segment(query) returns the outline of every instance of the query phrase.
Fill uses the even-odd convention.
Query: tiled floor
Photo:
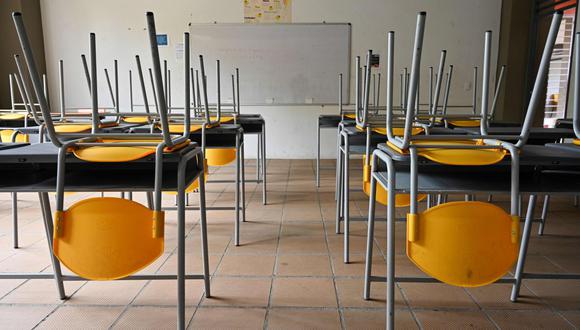
[[[314,186],[313,162],[308,160],[270,160],[268,170],[269,205],[262,206],[260,185],[247,183],[248,199],[247,222],[242,224],[240,248],[232,245],[233,211],[210,211],[208,215],[213,298],[204,298],[201,281],[187,281],[187,314],[189,328],[242,329],[382,329],[385,322],[385,284],[373,283],[371,301],[362,300],[362,281],[366,230],[364,221],[352,225],[352,262],[346,266],[342,261],[342,235],[335,234],[334,171],[323,169],[320,189]],[[125,328],[175,328],[176,318],[176,285],[168,281],[66,282],[68,301],[58,300],[53,280],[0,280],[0,329]],[[510,285],[493,285],[482,288],[465,289],[439,284],[398,284],[396,294],[396,323],[398,328],[491,328],[514,329],[544,328],[565,329],[580,328],[580,281],[551,281],[525,280],[520,303],[509,303]],[[580,209],[573,207],[571,196],[553,198],[545,235],[532,237],[527,269],[531,271],[580,272]],[[1,194],[0,199],[0,272],[51,271],[36,194],[19,194],[20,231],[21,249],[12,249],[12,231],[9,194]],[[144,272],[173,273],[176,268],[175,248],[176,242],[175,213],[167,212],[166,252]],[[187,271],[200,273],[199,235],[196,212],[190,211],[187,221]],[[211,205],[229,206],[233,201],[233,185],[209,183],[207,200]],[[403,245],[404,223],[397,225],[397,275],[421,273],[406,258]],[[385,226],[379,222],[376,231],[374,274],[384,275]],[[352,213],[366,214],[367,200],[361,192],[354,192],[352,202]],[[353,161],[353,189],[360,185],[360,161]],[[218,169],[210,178],[221,179],[231,177],[233,168]],[[85,196],[77,194],[66,197],[68,203]],[[255,171],[254,162],[248,162],[248,173]],[[172,204],[173,196],[165,195],[165,204]]]

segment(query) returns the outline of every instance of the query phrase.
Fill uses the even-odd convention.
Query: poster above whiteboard
[[[244,23],[292,23],[292,0],[244,0]]]

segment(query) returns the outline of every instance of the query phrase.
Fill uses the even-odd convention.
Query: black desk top
[[[154,186],[155,154],[135,161],[119,163],[99,163],[82,161],[71,154],[67,156],[65,186],[67,191],[152,191]],[[0,172],[2,176],[0,182],[0,191],[28,191],[32,192],[45,191],[54,191],[56,186],[56,173],[58,149],[52,143],[43,143],[23,146],[15,148],[0,150]],[[175,190],[177,186],[177,166],[184,156],[192,152],[197,148],[194,143],[176,152],[165,154],[163,158],[163,188],[169,190]],[[186,163],[186,185],[190,184],[198,175],[200,170],[197,166],[197,161],[194,157]]]

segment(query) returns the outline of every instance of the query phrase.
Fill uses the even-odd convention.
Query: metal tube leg
[[[256,164],[256,178],[257,182],[260,182],[260,176],[261,172],[260,167],[261,167],[260,158],[261,142],[261,138],[259,134],[257,137],[257,141]]]
[[[574,201],[573,203],[574,207],[578,207],[579,205],[580,196],[579,195],[575,195],[574,197]]]
[[[376,193],[376,187],[377,183],[375,177],[371,174],[370,191],[369,201],[368,222],[367,224],[368,228],[367,235],[365,265],[364,286],[363,299],[367,300],[370,299],[370,294],[371,284],[370,277],[372,274],[372,261],[373,249],[374,235],[375,215]]]
[[[350,244],[349,235],[349,178],[349,144],[348,137],[345,137],[344,150],[344,179],[343,186],[344,184],[343,202],[343,206],[344,236],[344,263],[349,263],[349,242]]]
[[[316,179],[316,187],[320,187],[320,119],[319,117],[317,128],[317,133],[316,138],[317,146],[316,165],[315,171]]]
[[[343,154],[341,148],[338,148],[337,159],[336,164],[338,176],[337,174],[336,191],[336,217],[335,230],[336,234],[340,234],[341,224],[340,226],[342,211],[342,206],[343,200],[342,202],[343,172]]]
[[[550,199],[550,195],[545,195],[544,198],[542,212],[539,226],[538,231],[538,235],[543,235],[546,221],[548,214],[549,205]]]
[[[203,271],[204,277],[205,295],[207,299],[211,296],[210,285],[210,272],[209,267],[208,244],[207,230],[206,211],[205,187],[205,183],[203,179],[205,174],[202,169],[199,181],[199,204],[200,218],[201,244],[203,259]],[[201,166],[203,169],[203,161]]]
[[[185,176],[180,167],[180,171],[178,174],[177,208],[177,229],[178,233],[177,250],[177,294],[178,324],[178,329],[185,329],[186,324],[185,323]]]
[[[262,149],[262,178],[261,176],[262,181],[263,191],[262,190],[263,198],[263,205],[267,205],[267,160],[266,155],[267,151],[266,146],[266,129],[265,122],[262,127],[262,133],[261,135],[262,141],[261,145]]]
[[[17,194],[16,192],[12,192],[12,210],[13,230],[13,245],[15,249],[19,248],[18,235],[19,237],[18,230],[18,209]]]
[[[128,192],[128,195],[127,196],[129,200],[133,200],[133,193],[132,192]]]
[[[236,166],[235,173],[236,177],[235,182],[235,219],[234,238],[234,242],[235,246],[239,246],[240,219],[240,151],[239,142],[236,138]]]
[[[336,171],[335,176],[336,174],[335,183],[335,200],[338,200],[339,196],[339,181],[341,180],[341,176],[342,174],[340,169],[339,171],[339,167],[342,164],[339,159],[340,158],[341,136],[341,135],[340,124],[337,130],[337,151],[336,156],[337,154],[336,165]]]
[[[511,296],[511,301],[516,302],[518,298],[523,276],[524,268],[530,236],[532,227],[533,217],[534,210],[536,202],[536,195],[530,195],[529,203],[520,245],[519,254],[516,267],[515,274],[514,273],[515,282],[512,289]]]
[[[241,144],[241,158],[240,162],[241,166],[241,203],[242,207],[241,211],[242,213],[242,221],[246,223],[246,205],[245,178],[245,144],[243,141]]]
[[[53,253],[53,223],[50,206],[50,202],[48,197],[48,193],[44,192],[45,193],[39,193],[39,197],[43,219],[46,236],[54,274],[54,278],[56,283],[58,293],[61,300],[67,299],[63,282],[61,269],[59,261]]]
[[[147,192],[146,193],[147,203],[149,208],[152,209],[154,208],[153,203],[153,192],[149,191]]]
[[[387,267],[386,282],[387,286],[386,303],[386,311],[387,317],[386,324],[386,328],[390,330],[394,329],[395,284],[395,215],[396,181],[394,165],[390,159],[387,163],[388,173],[388,187],[387,223],[387,254],[386,259]]]

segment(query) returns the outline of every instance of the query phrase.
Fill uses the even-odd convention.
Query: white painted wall
[[[125,0],[121,1],[109,0],[42,0],[41,4],[50,93],[53,107],[58,106],[58,59],[64,59],[67,107],[88,106],[90,100],[80,60],[80,53],[88,51],[88,33],[95,32],[97,36],[100,93],[99,99],[102,106],[111,104],[102,69],[106,67],[112,70],[112,60],[118,59],[121,72],[121,107],[129,105],[127,69],[134,68],[134,54],[141,54],[145,68],[150,65],[145,16],[145,11],[153,11],[156,15],[157,31],[169,34],[170,46],[160,50],[161,57],[169,59],[173,83],[173,105],[183,105],[180,84],[183,78],[180,62],[176,59],[174,46],[180,41],[189,22],[241,22],[243,18],[242,0]],[[366,50],[371,49],[385,60],[386,50],[386,31],[396,31],[396,69],[409,65],[417,11],[428,12],[423,55],[423,89],[421,95],[422,102],[427,102],[427,66],[437,66],[440,49],[448,49],[448,63],[455,65],[451,104],[471,104],[472,66],[482,64],[484,30],[494,31],[492,67],[495,67],[500,23],[501,0],[405,0],[293,0],[293,22],[352,22],[352,54],[364,56]],[[268,158],[315,158],[316,119],[320,113],[337,113],[336,106],[317,107],[313,106],[287,107],[242,107],[242,112],[262,114],[267,122]],[[334,130],[323,131],[323,158],[333,158],[335,153]],[[248,138],[246,150],[251,157],[255,156],[256,139]],[[140,95],[135,87],[136,102],[141,103]],[[338,81],[329,81],[328,84],[336,85]],[[399,95],[397,84],[394,95]],[[385,99],[383,89],[381,99]]]

